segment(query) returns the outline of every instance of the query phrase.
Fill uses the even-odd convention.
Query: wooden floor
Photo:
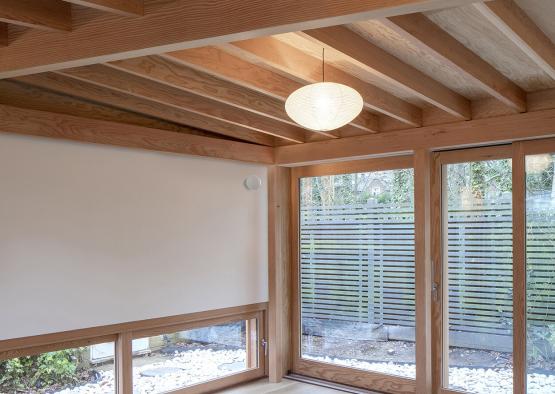
[[[344,393],[344,392],[328,388],[305,383],[285,379],[280,383],[269,383],[267,379],[264,379],[222,391],[220,392],[227,394],[264,394],[269,393],[276,394],[280,393],[297,394],[329,394]]]

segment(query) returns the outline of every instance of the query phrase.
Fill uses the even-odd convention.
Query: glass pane
[[[555,393],[555,192],[553,154],[526,156],[526,211],[527,233],[526,245],[527,265],[527,357],[528,387],[527,392],[531,394],[550,394]]]
[[[114,342],[97,345],[88,346],[52,352],[0,361],[0,392],[9,394],[24,393],[46,393],[50,394],[59,393],[67,394],[80,393],[97,393],[102,394],[115,393],[114,372]],[[95,354],[95,347],[102,347],[109,350],[107,355]]]
[[[414,234],[413,169],[396,170],[305,178],[301,179],[300,233],[301,319],[301,356],[306,359],[410,378],[415,378]]]
[[[251,321],[240,321],[208,327],[176,332],[145,338],[133,340],[134,355],[133,360],[133,388],[135,394],[161,393],[219,378],[257,367],[256,362],[247,358],[247,334]]]
[[[444,203],[447,209],[446,228],[444,232],[444,251],[447,261],[447,271],[448,311],[444,311],[444,324],[449,333],[444,345],[448,347],[448,376],[444,376],[444,385],[452,389],[479,394],[512,394],[512,304],[512,171],[510,159],[449,164],[445,166],[446,176]]]

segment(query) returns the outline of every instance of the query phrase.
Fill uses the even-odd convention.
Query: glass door
[[[525,182],[525,231],[526,321],[525,383],[529,394],[544,394],[555,393],[555,177],[555,147],[553,141],[523,143]]]
[[[436,334],[441,340],[442,345],[435,356],[441,392],[461,392],[479,394],[513,394],[513,272],[512,251],[513,245],[512,232],[512,171],[511,146],[447,152],[438,154],[441,194],[441,223],[442,231],[439,255],[442,261],[435,265],[439,270],[436,284],[441,290],[441,317]]]
[[[294,372],[357,386],[392,392],[414,392],[415,366],[414,195],[414,175],[411,158],[402,157],[358,162],[356,168],[344,163],[333,166],[318,166],[296,169],[294,173],[294,189],[297,235],[296,254],[298,258],[295,270],[298,286],[295,303],[298,307],[295,338],[296,350]]]

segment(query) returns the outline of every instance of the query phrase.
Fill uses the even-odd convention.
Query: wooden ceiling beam
[[[242,111],[229,105],[199,96],[156,82],[143,78],[103,65],[94,65],[61,71],[61,73],[81,80],[170,106],[218,119],[256,131],[298,143],[304,142],[306,138],[304,129],[277,121],[248,111]]]
[[[216,134],[137,113],[119,109],[109,106],[54,92],[16,81],[3,79],[0,83],[0,104],[8,105],[22,108],[59,113],[94,119],[112,121],[159,129],[213,137],[220,137]]]
[[[203,47],[160,55],[163,57],[216,77],[246,88],[274,98],[280,101],[280,106],[283,111],[285,101],[290,94],[305,85],[299,82],[281,75],[232,55],[215,47]],[[364,111],[350,124],[356,128],[369,132],[378,131],[378,119],[374,114]],[[283,112],[287,118],[289,117]]]
[[[61,0],[2,0],[0,3],[0,21],[13,24],[34,28],[46,30],[53,30],[70,31],[72,26],[71,21],[71,5]]]
[[[495,0],[493,1],[475,3],[473,6],[485,17],[500,30],[503,34],[515,44],[546,73],[555,81],[555,45],[515,2],[511,0]]]
[[[204,116],[177,108],[168,106],[114,90],[55,73],[46,73],[15,78],[15,80],[32,86],[75,97],[154,117],[185,126],[190,126],[253,143],[269,146],[275,145],[275,137],[261,133],[213,118]]]
[[[303,84],[316,82],[321,80],[321,59],[317,59],[296,48],[271,37],[265,37],[248,40],[238,41],[221,48],[239,57],[245,58],[249,61],[262,63],[282,73],[296,78],[298,82]],[[362,95],[366,108],[371,109],[413,126],[421,125],[422,117],[420,109],[402,100],[397,97],[332,66],[326,65],[326,80],[345,84],[355,89]]]
[[[526,112],[526,94],[523,90],[488,63],[467,48],[421,13],[397,16],[382,20],[384,24],[421,49],[435,56],[439,57],[451,67],[470,78],[490,95],[516,111],[521,112]]]
[[[144,18],[116,18],[112,15],[100,15],[82,25],[71,34],[55,33],[46,35],[31,31],[6,48],[0,48],[0,78],[7,78],[36,73],[168,52],[256,37],[346,23],[359,20],[364,20],[466,4],[470,0],[345,0],[341,1],[303,0],[278,0],[269,2],[265,0],[213,0],[207,4],[206,0],[176,0],[172,1],[145,1]],[[24,1],[33,4],[43,0],[2,0],[16,5]]]
[[[127,16],[140,16],[144,15],[144,0],[64,0],[64,1],[79,5],[88,7]]]
[[[305,35],[348,56],[362,66],[369,72],[437,107],[461,119],[471,119],[470,101],[430,77],[411,66],[405,63],[343,26],[334,26],[325,28],[303,31]]]
[[[284,122],[293,126],[298,127],[288,116],[281,101],[268,96],[185,66],[170,59],[158,56],[148,56],[139,58],[129,59],[105,64],[108,66],[123,71],[197,95],[233,106],[242,110],[253,112],[262,116],[269,117],[277,121]],[[318,133],[330,138],[337,138],[334,134],[327,132]]]
[[[274,148],[276,164],[288,166],[302,165],[308,163],[355,158],[396,153],[405,154],[420,149],[437,150],[488,145],[522,140],[555,137],[555,109],[533,112],[529,112],[484,119],[457,122],[448,124],[422,127],[369,135]]]
[[[158,151],[178,153],[267,164],[273,164],[273,148],[238,142],[168,131],[115,122],[84,118],[69,115],[26,109],[10,106],[0,105],[0,132],[12,133],[78,141]]]

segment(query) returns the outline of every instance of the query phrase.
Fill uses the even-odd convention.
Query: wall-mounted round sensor
[[[261,178],[255,175],[250,175],[252,176],[249,176],[245,179],[244,184],[245,188],[249,190],[257,190],[261,187],[262,183],[262,182]]]

